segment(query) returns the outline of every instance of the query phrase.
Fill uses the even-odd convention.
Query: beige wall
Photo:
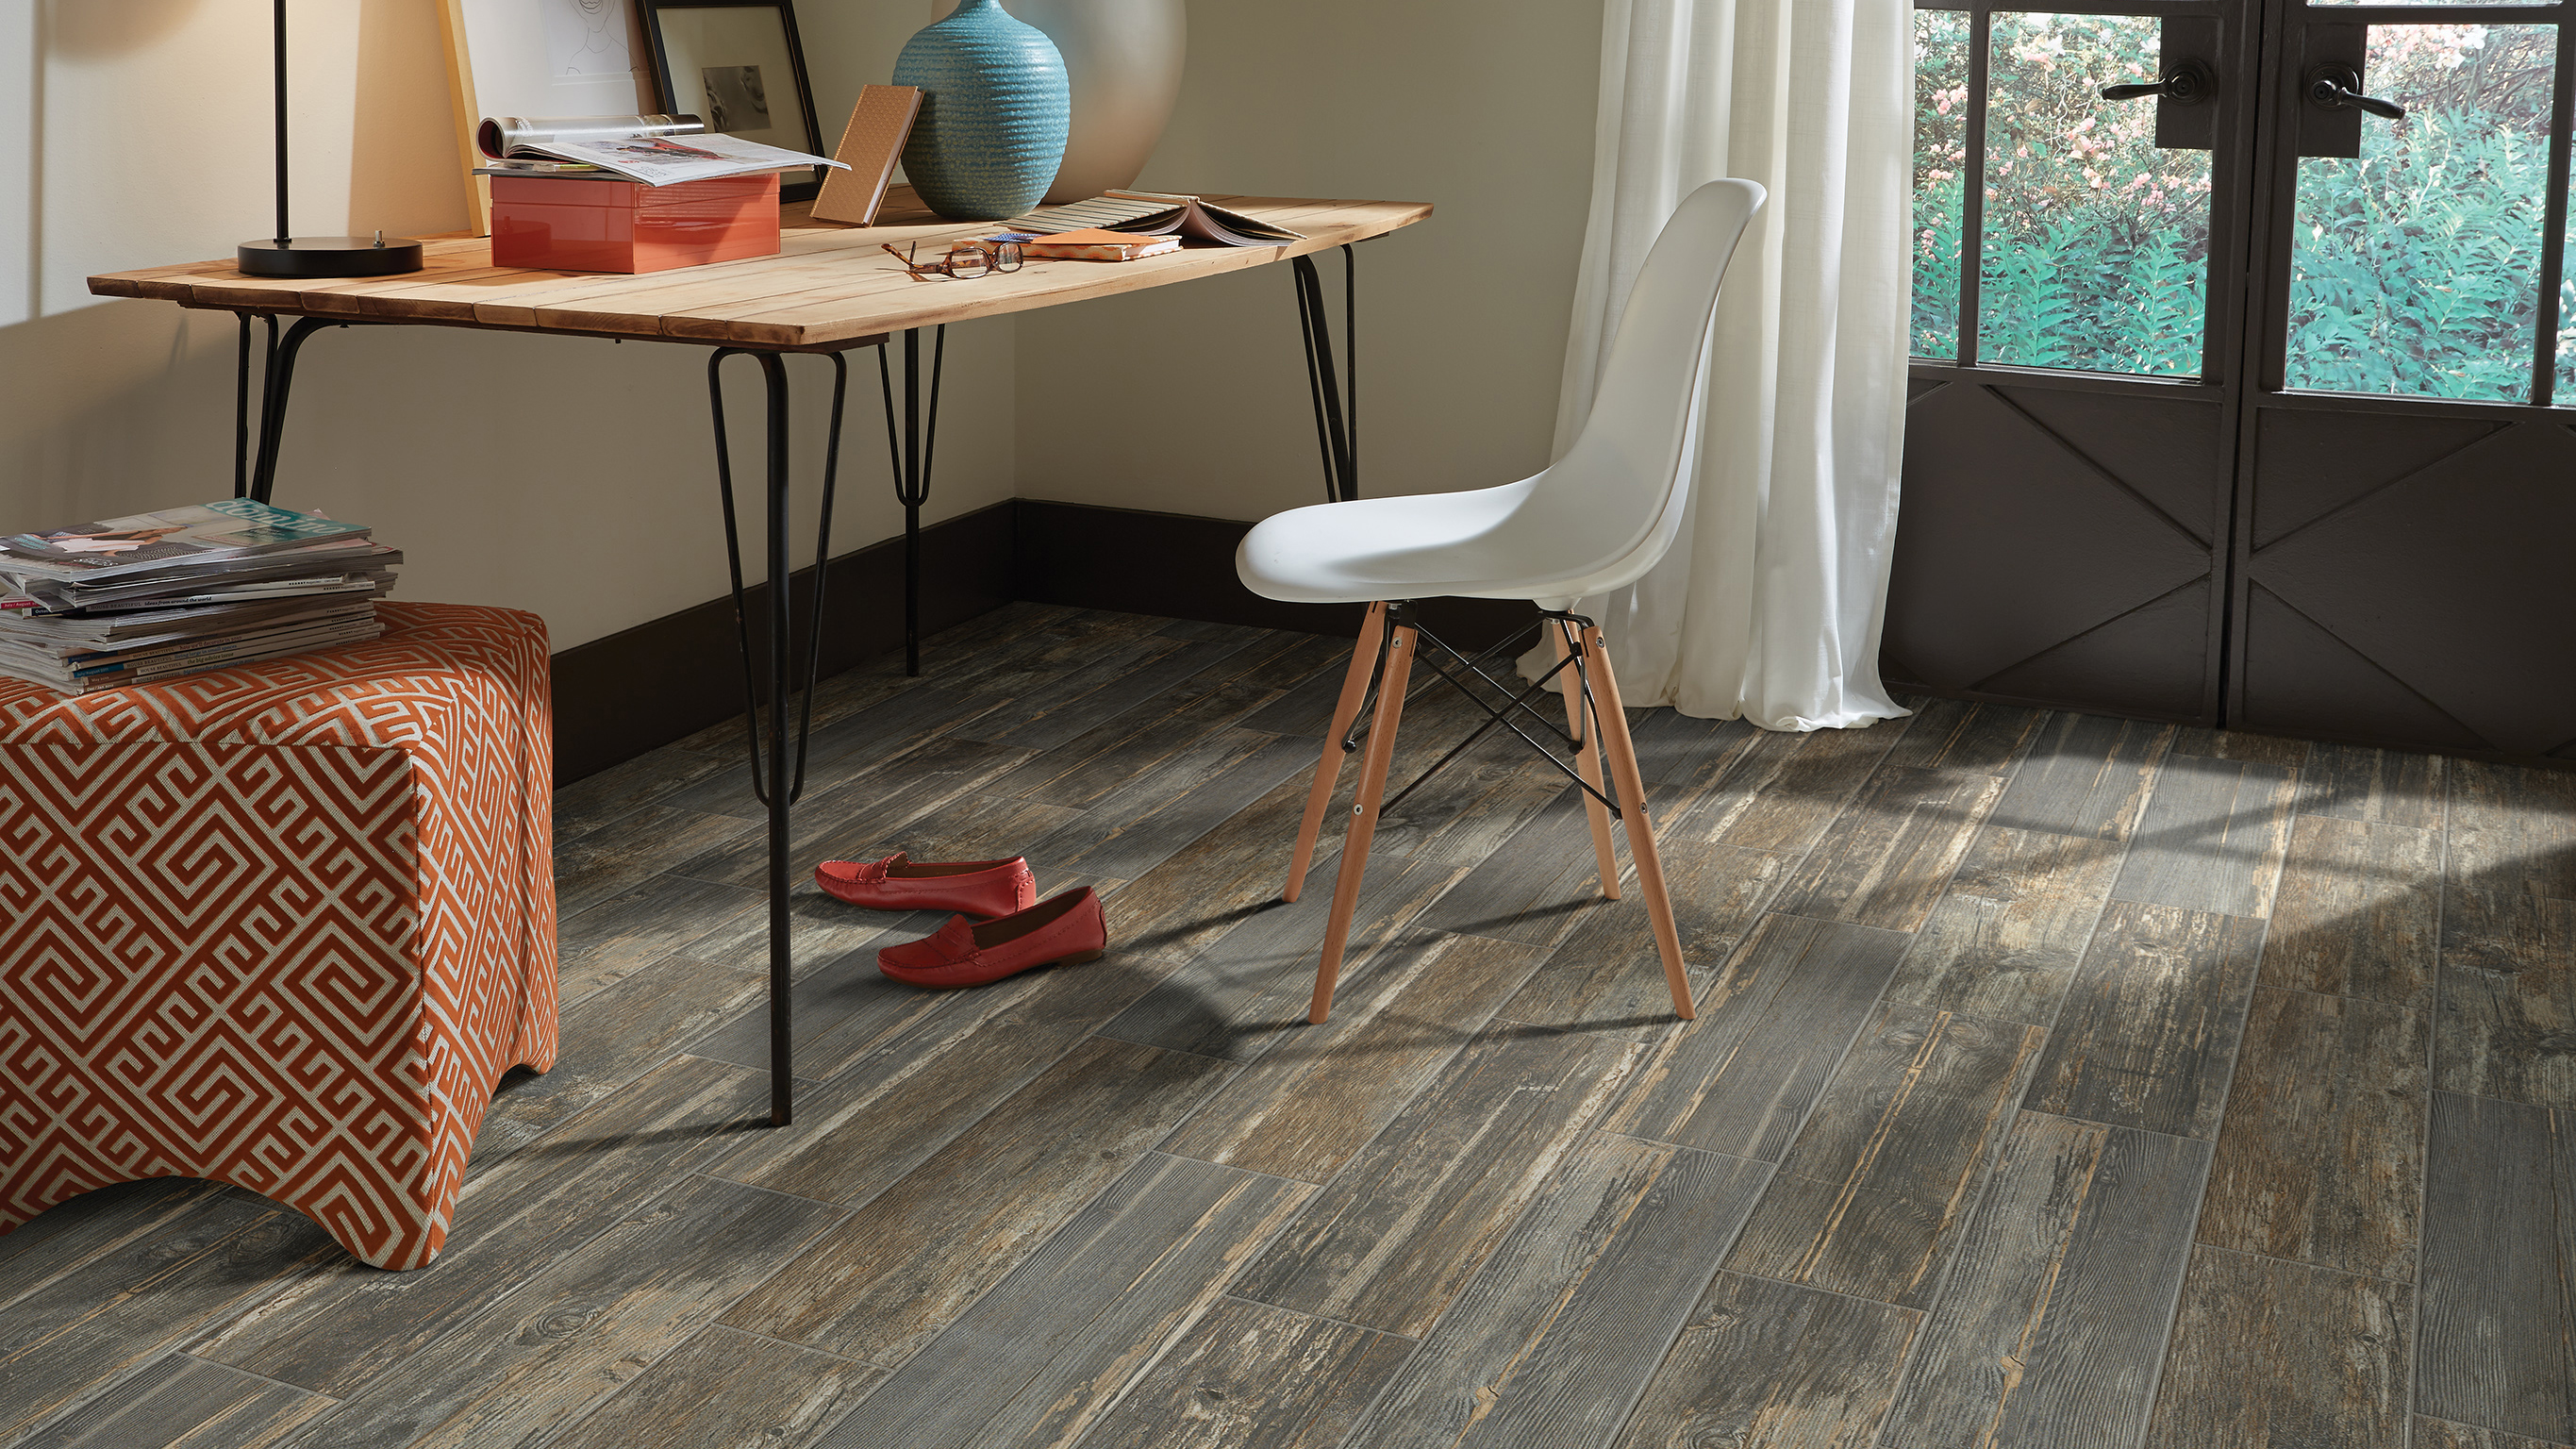
[[[1440,207],[1432,221],[1362,249],[1364,482],[1372,493],[1504,482],[1544,465],[1588,177],[1598,5],[1584,1],[1193,0],[1190,77],[1172,127],[1142,183],[1172,189],[1424,199]],[[0,137],[0,231],[0,520],[27,526],[223,496],[230,488],[233,318],[86,295],[86,274],[216,255],[264,228],[268,210],[266,0],[0,0]],[[403,596],[506,604],[542,612],[563,648],[720,595],[724,587],[699,349],[418,329],[354,329],[316,336],[300,373],[278,498],[369,522],[411,554]],[[1013,495],[1253,519],[1321,496],[1285,268],[953,328],[933,521]],[[435,0],[294,0],[298,230],[441,231],[462,224]],[[798,10],[821,113],[844,116],[860,84],[882,78],[929,8],[918,0],[803,0]],[[895,533],[868,356],[859,354],[836,553]],[[806,464],[820,443],[820,365],[798,360]],[[750,367],[739,363],[737,418],[757,427]]]

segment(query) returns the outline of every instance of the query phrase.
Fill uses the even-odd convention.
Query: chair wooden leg
[[[1598,732],[1587,734],[1582,713],[1580,675],[1569,669],[1558,677],[1562,685],[1569,732],[1584,743],[1577,750],[1577,766],[1585,782],[1596,791],[1605,789]],[[1596,857],[1603,898],[1619,899],[1618,870],[1613,847],[1609,812],[1600,799],[1586,792],[1583,798]],[[1570,652],[1566,641],[1567,625],[1551,619],[1544,624],[1556,660],[1563,661]]]
[[[1342,855],[1309,1016],[1310,1023],[1321,1024],[1327,1020],[1390,767],[1417,637],[1415,628],[1398,625],[1393,630]]]
[[[1696,1017],[1692,994],[1645,803],[1645,794],[1614,673],[1597,628],[1587,628],[1583,643],[1594,678],[1604,756],[1617,788],[1630,844],[1676,1014],[1686,1020]]]
[[[1286,883],[1281,894],[1282,902],[1296,902],[1312,860],[1324,814],[1336,784],[1343,755],[1343,742],[1364,698],[1384,625],[1386,605],[1381,602],[1371,604],[1364,618],[1309,795]]]

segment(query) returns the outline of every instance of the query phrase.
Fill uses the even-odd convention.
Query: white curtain
[[[1577,605],[1601,623],[1631,705],[1670,704],[1695,717],[1737,717],[1782,731],[1851,726],[1904,714],[1879,683],[1877,656],[1897,509],[1910,296],[1911,14],[1907,0],[1607,0],[1593,193],[1555,434],[1560,455],[1580,432],[1618,316],[1649,246],[1685,194],[1724,175],[1753,179],[1769,191],[1724,281],[1707,377],[1692,511],[1670,556],[1637,585]]]

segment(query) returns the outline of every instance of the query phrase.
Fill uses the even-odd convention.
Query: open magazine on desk
[[[657,187],[680,183],[816,166],[850,168],[838,160],[703,131],[695,117],[636,116],[560,119],[508,117],[486,118],[478,129],[476,141],[493,163],[476,169],[476,174],[499,176],[567,176],[603,179],[603,174]]]

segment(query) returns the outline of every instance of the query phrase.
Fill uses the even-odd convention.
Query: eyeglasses
[[[881,244],[881,248],[898,259],[916,280],[928,280],[936,276],[965,280],[999,272],[1017,271],[1024,263],[1019,242],[965,242],[952,247],[941,260],[927,263],[916,261],[915,243],[900,251],[888,244]]]

